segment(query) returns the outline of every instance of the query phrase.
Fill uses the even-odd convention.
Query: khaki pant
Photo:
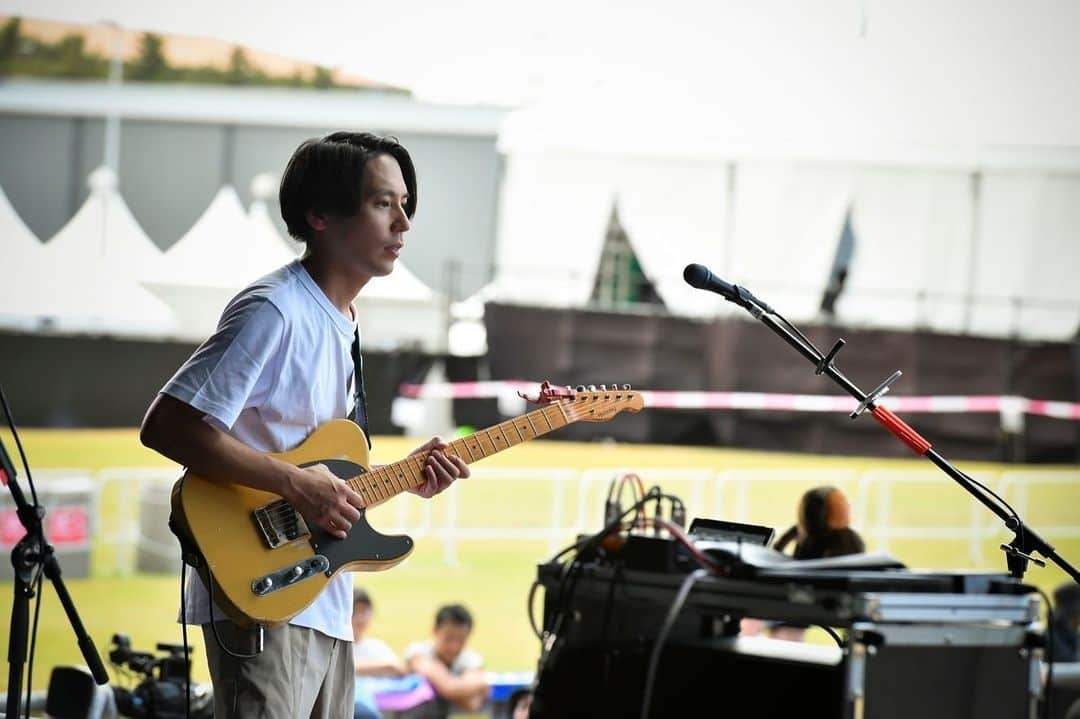
[[[215,719],[349,719],[353,716],[354,673],[351,642],[334,639],[312,629],[288,625],[265,630],[263,651],[251,659],[237,659],[221,650],[210,625],[202,626],[214,694]],[[236,653],[251,653],[254,649],[254,630],[241,629],[230,621],[218,621],[218,633],[226,647]]]

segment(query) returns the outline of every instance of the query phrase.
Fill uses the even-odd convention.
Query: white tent
[[[994,144],[1024,134],[1024,127],[987,124],[978,130],[949,122],[915,129],[883,115],[900,110],[911,120],[924,108],[886,106],[848,94],[813,117],[791,116],[787,133],[775,117],[759,124],[767,100],[753,99],[748,86],[735,88],[733,105],[719,105],[714,92],[695,99],[668,87],[650,88],[645,103],[641,86],[620,89],[603,85],[561,97],[552,97],[508,116],[499,144],[506,157],[497,234],[495,300],[576,308],[586,304],[595,281],[608,216],[614,202],[640,265],[672,313],[703,316],[742,311],[681,283],[683,266],[702,262],[726,280],[748,287],[795,322],[817,318],[848,209],[852,214],[856,249],[836,312],[838,321],[857,326],[1061,339],[1072,337],[1080,324],[1080,285],[1069,273],[1080,261],[1080,155],[1059,143],[1059,127],[1033,122],[1030,133],[1048,146]],[[770,98],[777,113],[792,112],[787,99]],[[856,87],[866,79],[840,78]]]
[[[259,277],[291,261],[302,244],[285,241],[271,221],[263,194],[256,192],[252,207],[245,213],[236,193],[231,187],[223,187],[191,229],[166,253],[160,266],[146,275],[143,283],[171,307],[177,319],[176,335],[196,342],[212,334],[225,306],[242,288]],[[373,279],[356,300],[360,326],[367,349],[421,348],[430,352],[443,351],[446,333],[442,300],[399,261],[392,275]]]
[[[267,234],[257,221],[246,213],[235,190],[230,186],[224,186],[218,192],[206,210],[186,233],[164,255],[160,264],[142,277],[143,284],[170,306],[177,319],[177,335],[192,341],[204,339],[213,331],[226,304],[240,289],[291,260],[293,256],[271,227],[272,236]]]
[[[139,227],[116,191],[114,177],[106,170],[99,170],[92,176],[90,196],[76,214],[47,245],[39,246],[29,245],[26,235],[19,241],[16,264],[23,268],[13,276],[5,292],[3,315],[19,318],[13,325],[25,329],[108,334],[120,336],[168,336],[175,323],[170,309],[133,280],[137,267],[148,267],[160,259],[160,253]],[[0,221],[8,228],[15,227],[12,238],[20,234],[12,219],[14,213],[6,202],[0,212],[8,217]]]
[[[156,273],[149,273],[145,279],[149,281],[190,285],[202,285],[238,289],[290,261],[293,257],[283,243],[258,231],[246,213],[235,190],[227,185],[220,189],[206,210],[184,236],[165,252],[163,263]]]
[[[278,183],[276,176],[270,173],[259,173],[253,177],[250,186],[253,199],[248,211],[248,215],[260,243],[283,243],[293,257],[303,255],[305,248],[304,244],[287,235],[281,235],[273,222],[269,210],[269,203],[276,191]]]
[[[37,322],[25,295],[30,292],[30,286],[23,280],[33,277],[40,277],[44,271],[43,247],[35,235],[26,226],[0,187],[0,257],[3,261],[4,270],[0,279],[0,321],[3,327],[25,330],[36,329]]]
[[[137,281],[139,277],[158,268],[163,253],[143,231],[118,192],[116,174],[106,167],[98,167],[89,177],[90,195],[77,212],[45,246],[53,262],[77,268],[86,268],[102,262],[121,275],[129,277],[131,281]]]

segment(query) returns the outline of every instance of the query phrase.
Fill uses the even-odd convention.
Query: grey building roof
[[[374,128],[383,127],[405,132],[473,136],[496,136],[507,108],[479,106],[454,106],[425,103],[399,94],[370,91],[259,87],[233,87],[195,84],[123,83],[115,87],[103,82],[50,81],[22,79],[8,79],[0,82],[0,112],[38,115],[104,117],[113,112],[126,119],[296,127],[346,126],[360,124]]]

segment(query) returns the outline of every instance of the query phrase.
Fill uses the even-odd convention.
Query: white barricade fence
[[[926,540],[962,541],[967,543],[968,560],[977,567],[985,562],[982,545],[1003,531],[1003,525],[997,517],[948,476],[938,470],[868,470],[862,476],[865,512],[859,516],[858,527],[869,545],[881,551],[889,551],[892,540]],[[992,472],[966,472],[970,476],[1001,496],[1000,478]],[[903,492],[910,493],[908,497],[897,496]],[[962,513],[966,503],[967,513]]]
[[[842,489],[852,501],[852,526],[865,538],[869,550],[892,551],[904,562],[909,543],[930,540],[950,546],[956,561],[978,567],[997,567],[997,557],[988,555],[985,548],[1010,539],[1001,521],[948,477],[934,470],[889,468],[860,471],[839,463],[836,467],[697,469],[663,467],[587,469],[564,467],[536,468],[474,467],[472,476],[430,501],[406,493],[368,511],[368,520],[380,534],[408,533],[420,544],[437,542],[447,565],[457,564],[462,544],[480,541],[529,543],[531,552],[546,552],[546,557],[574,541],[579,534],[596,532],[602,527],[607,492],[625,476],[637,475],[646,490],[655,485],[685,501],[688,521],[700,517],[772,526],[778,535],[795,522],[798,499],[810,487],[829,485]],[[94,574],[175,571],[179,564],[179,548],[168,527],[170,491],[180,472],[166,468],[106,469],[96,474],[83,471],[83,486],[89,486]],[[1047,541],[1080,540],[1080,469],[970,471],[971,475],[1004,497]],[[632,504],[633,479],[627,478],[620,505],[625,510]],[[922,552],[932,560],[937,554]]]
[[[171,490],[181,473],[179,468],[160,467],[156,468],[107,468],[98,473],[97,483],[102,500],[101,533],[96,539],[102,545],[97,555],[103,573],[119,573],[146,572],[169,573],[178,571],[180,559],[179,545],[168,526]]]
[[[566,542],[577,527],[567,524],[567,484],[580,485],[580,472],[574,469],[560,468],[529,469],[473,467],[469,479],[459,482],[440,500],[420,500],[427,506],[441,503],[445,505],[443,524],[433,529],[432,536],[443,542],[444,560],[449,566],[457,563],[457,542],[475,540],[508,541],[544,541],[549,552],[554,554],[560,542]],[[492,515],[490,509],[497,506],[498,512]]]
[[[92,475],[88,470],[74,468],[41,470],[33,471],[38,502],[47,510],[44,520],[44,531],[65,574],[70,577],[88,577],[91,572],[92,540],[96,533],[100,511]],[[9,557],[12,549],[25,535],[25,530],[19,517],[11,493],[5,488],[0,488],[0,552]],[[0,580],[14,580],[14,571],[11,561],[0,561]],[[33,496],[25,474],[19,473],[16,478],[28,502],[33,502]]]

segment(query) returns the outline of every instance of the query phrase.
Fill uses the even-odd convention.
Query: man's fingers
[[[347,503],[357,510],[364,509],[366,505],[366,503],[362,495],[358,492],[354,490],[343,482],[342,485],[345,491],[345,496]],[[359,512],[357,512],[357,519],[359,516]]]
[[[429,457],[428,465],[432,467],[436,472],[441,483],[446,482],[452,482],[455,478],[468,477],[470,473],[467,465],[464,460],[456,455],[450,455],[438,450],[434,450]]]
[[[438,492],[438,479],[434,470],[430,465],[426,465],[422,471],[426,481],[415,491],[418,495],[425,498],[429,498]]]
[[[458,478],[468,478],[471,473],[467,463],[460,457],[456,455],[449,455],[449,459],[451,460],[458,472],[457,475]]]
[[[330,519],[325,524],[324,528],[330,533],[338,538],[345,538],[348,532],[351,528],[351,524],[343,520]]]
[[[348,522],[350,525],[360,519],[361,513],[357,508],[350,504],[346,504],[341,510],[341,519]]]

